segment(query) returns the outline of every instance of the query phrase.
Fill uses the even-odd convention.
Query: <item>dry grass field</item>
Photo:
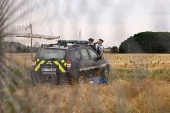
[[[144,69],[157,69],[166,67],[170,67],[170,54],[105,54],[104,56],[108,59],[112,68],[120,68],[133,69],[137,68]]]
[[[9,59],[10,60],[5,60],[5,63],[8,65],[12,65],[15,63],[11,62],[14,61],[14,62],[19,64],[19,65],[28,67],[31,66],[31,53],[8,53],[4,54],[5,57]],[[33,53],[33,57],[37,54]],[[12,61],[10,61],[11,59]]]
[[[7,84],[4,79],[3,85],[1,79],[1,84],[4,88],[0,91],[3,92],[4,98],[3,102],[0,101],[1,108],[1,112],[22,112],[53,113],[96,113],[122,113],[126,112],[131,113],[148,112],[159,113],[170,112],[170,76],[170,59],[169,54],[103,54],[109,61],[111,65],[111,70],[110,75],[106,78],[108,81],[108,86],[104,85],[89,84],[81,85],[65,85],[57,86],[53,84],[45,84],[36,86],[32,86],[31,84],[29,67],[31,63],[30,54],[26,53],[11,53],[9,54],[5,54],[6,58],[12,59],[10,60],[4,60],[5,64],[13,68],[13,72]],[[24,67],[24,69],[19,69]],[[15,63],[11,62],[14,61]]]
[[[112,68],[116,68],[133,69],[137,68],[148,69],[157,69],[161,68],[170,67],[170,54],[113,54],[105,53],[104,56],[106,58],[109,60],[111,67]],[[4,55],[10,59],[11,59],[17,63],[21,64],[19,65],[30,66],[31,64],[31,53],[8,53]],[[33,53],[33,56],[35,56],[35,53]]]

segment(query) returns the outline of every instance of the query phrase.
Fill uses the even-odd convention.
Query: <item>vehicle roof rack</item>
[[[58,40],[58,43],[56,44],[63,45],[65,47],[67,47],[67,44],[70,43],[73,45],[74,43],[74,45],[77,44],[88,44],[90,42],[86,40]]]
[[[47,47],[53,47],[53,45],[58,45],[56,44],[48,44]]]
[[[86,40],[58,40],[59,45],[60,44],[65,43],[67,43],[76,44],[74,43],[79,44],[88,44],[90,42]]]
[[[54,47],[52,46],[57,45],[67,47],[68,42],[69,43],[73,45],[78,45],[76,44],[85,45],[89,43],[89,41],[85,40],[58,40],[57,42],[59,43],[55,44],[50,44],[46,46],[49,47]]]

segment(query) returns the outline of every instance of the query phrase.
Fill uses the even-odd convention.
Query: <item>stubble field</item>
[[[5,81],[6,79],[1,80],[1,84],[3,87],[2,91],[5,96],[4,101],[0,102],[2,111],[13,112],[29,112],[52,113],[59,112],[80,113],[99,112],[103,113],[126,112],[170,112],[170,85],[169,83],[170,79],[169,74],[170,76],[170,54],[103,54],[109,61],[111,66],[111,70],[110,75],[106,78],[108,81],[108,86],[104,85],[89,84],[81,85],[69,85],[57,86],[53,84],[45,84],[36,86],[32,86],[30,78],[30,72],[29,68],[31,64],[31,54],[27,53],[10,53],[3,55],[9,60],[4,60],[4,64],[10,67],[13,72],[7,81]]]
[[[110,64],[111,68],[115,69],[133,69],[137,68],[144,69],[156,69],[170,67],[170,54],[112,54],[106,53],[105,52],[104,57],[108,59]],[[31,64],[31,53],[9,53],[5,54],[6,57],[16,62],[14,63],[19,63],[21,65],[29,67]],[[33,53],[33,56],[35,56],[35,53]]]

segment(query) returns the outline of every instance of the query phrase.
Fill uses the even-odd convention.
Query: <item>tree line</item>
[[[13,41],[9,42],[3,42],[3,46],[4,52],[9,53],[31,53],[31,46],[27,46],[18,42],[14,42]],[[110,47],[106,48],[112,50],[105,53],[118,53],[118,47],[116,46],[112,46],[114,47]],[[38,49],[42,48],[47,46],[47,44],[40,44]],[[33,52],[36,53],[37,52],[37,48],[34,48],[33,46]]]
[[[168,32],[143,32],[136,34],[133,36],[131,36],[126,40],[121,43],[119,47],[119,53],[169,53],[170,51],[170,33]]]
[[[27,46],[18,42],[14,42],[13,41],[9,42],[3,42],[3,46],[2,44],[4,52],[13,53],[31,53],[31,46]],[[37,49],[42,48],[46,46],[46,44],[42,44],[38,47],[40,48],[37,48],[33,47],[33,52],[35,53]]]
[[[146,31],[148,32],[143,32],[136,34],[133,36],[131,36],[124,41],[120,44],[119,48],[116,46],[106,48],[112,50],[108,52],[113,53],[148,53],[170,53],[170,33],[168,32],[156,32]],[[7,52],[11,52],[26,53],[30,53],[31,51],[31,47],[29,46],[27,46],[18,42],[5,42],[3,43],[3,47],[6,53]],[[42,48],[46,46],[46,44],[42,44],[38,47],[41,48]],[[34,53],[36,51],[34,50],[38,48],[32,48]],[[118,50],[120,51],[117,51]]]

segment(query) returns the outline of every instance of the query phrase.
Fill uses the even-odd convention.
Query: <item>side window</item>
[[[77,51],[75,51],[75,56],[78,60],[82,59],[80,57],[80,53],[77,49]]]
[[[91,55],[92,59],[94,59],[98,58],[97,54],[92,50],[90,48],[89,51]]]
[[[81,49],[81,53],[82,53],[83,60],[89,60],[89,56],[87,50],[85,49]]]

